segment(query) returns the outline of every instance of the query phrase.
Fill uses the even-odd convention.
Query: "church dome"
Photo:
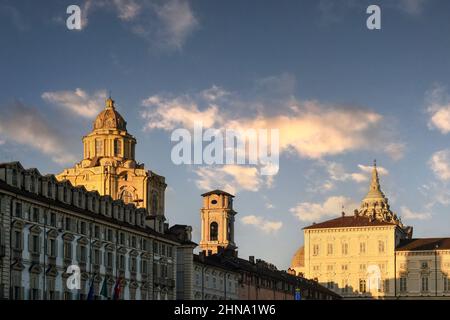
[[[291,268],[305,267],[304,266],[304,246],[301,246],[296,252],[293,257],[291,261]]]
[[[110,98],[106,100],[106,106],[104,110],[98,115],[94,122],[94,130],[99,129],[115,129],[122,130],[126,131],[126,122],[122,116],[115,110],[114,104],[114,100]]]

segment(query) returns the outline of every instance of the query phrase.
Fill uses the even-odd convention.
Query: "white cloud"
[[[353,213],[353,210],[359,207],[359,205],[351,200],[352,199],[342,196],[333,196],[328,198],[322,203],[317,203],[305,202],[299,203],[296,207],[289,209],[299,220],[312,222],[313,221],[317,222],[324,219],[328,217],[339,217],[342,210],[342,206],[344,206],[344,211]]]
[[[47,101],[55,105],[59,106],[76,115],[85,118],[91,119],[95,118],[102,109],[105,103],[106,95],[106,90],[97,91],[90,95],[85,91],[77,87],[74,91],[67,91],[45,92],[42,94],[42,98]]]
[[[450,100],[445,87],[444,87],[436,83],[431,90],[427,91],[426,96],[426,101],[427,105],[426,109],[430,117],[428,124],[429,129],[435,129],[439,130],[442,134],[446,134],[450,132]]]
[[[430,167],[430,168],[438,179],[442,181],[446,181],[450,180],[450,150],[448,149],[443,149],[445,150],[438,151],[433,154],[430,159],[428,163]]]
[[[384,149],[385,152],[394,160],[399,160],[403,158],[406,150],[406,147],[404,143],[389,143]]]
[[[188,2],[179,0],[170,0],[164,2],[164,4],[156,9],[157,16],[159,17],[163,25],[161,40],[165,41],[167,46],[179,49],[183,46],[187,38],[195,29],[198,25],[198,22]]]
[[[428,212],[414,212],[412,211],[408,208],[404,206],[401,207],[402,218],[406,219],[417,220],[427,220],[431,218],[431,214]]]
[[[266,233],[273,233],[277,232],[282,226],[284,224],[280,221],[273,221],[267,220],[262,217],[257,216],[253,215],[249,215],[241,218],[241,222],[245,225],[252,225]]]
[[[197,177],[196,184],[199,189],[204,190],[222,189],[230,193],[235,194],[241,190],[250,191],[257,191],[262,187],[267,185],[267,177],[260,175],[258,169],[255,167],[235,165],[224,165],[226,166],[208,167],[201,167],[195,170]]]
[[[55,163],[62,164],[73,163],[77,158],[68,150],[67,146],[61,137],[60,133],[53,129],[51,125],[34,109],[26,106],[20,103],[16,103],[8,108],[9,112],[3,112],[3,117],[0,118],[0,134],[5,141],[10,141],[27,146],[50,157]]]
[[[172,130],[180,126],[187,128],[192,129],[195,121],[201,121],[206,129],[213,126],[222,120],[217,106],[211,106],[204,110],[199,110],[198,105],[188,97],[183,96],[175,98],[166,98],[158,95],[154,95],[143,100],[142,105],[147,108],[141,113],[142,118],[146,120],[147,123],[145,127],[147,129],[157,129]]]
[[[398,4],[399,8],[406,13],[410,15],[419,15],[423,12],[425,3],[427,1],[423,0],[400,0]]]
[[[338,181],[342,182],[351,180],[359,183],[368,181],[372,171],[374,167],[360,164],[358,166],[359,172],[347,172],[341,163],[334,162],[330,162],[325,161],[321,162],[326,166],[326,169],[329,175],[329,178],[333,181]],[[388,175],[388,170],[383,167],[377,166],[377,170],[380,175]]]
[[[170,98],[159,95],[151,96],[141,102],[145,108],[141,116],[147,121],[146,128],[151,129],[157,128],[171,131],[179,125],[191,130],[194,120],[202,120],[205,128],[213,126],[217,129],[238,129],[245,130],[250,128],[255,129],[278,129],[280,134],[280,145],[281,151],[292,151],[305,158],[318,159],[327,156],[342,154],[351,151],[383,146],[386,140],[380,134],[383,121],[381,115],[370,110],[323,105],[316,101],[299,102],[290,98],[287,112],[285,108],[284,102],[280,102],[280,108],[270,108],[274,110],[280,110],[278,115],[268,115],[260,110],[256,116],[238,114],[243,110],[232,110],[237,105],[247,105],[237,97],[228,95],[220,105],[205,100],[204,93],[192,96],[186,95]]]
[[[83,29],[87,27],[88,23],[88,19],[96,10],[112,10],[117,17],[135,34],[146,40],[149,44],[160,48],[180,50],[183,46],[188,38],[199,25],[198,21],[188,1],[176,0],[168,0],[159,2],[148,0],[87,0],[83,4],[83,21],[82,25]]]

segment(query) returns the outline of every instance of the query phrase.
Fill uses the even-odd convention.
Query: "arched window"
[[[133,197],[131,193],[129,191],[125,190],[122,193],[121,198],[126,204],[134,202],[133,201]]]
[[[116,156],[120,156],[122,151],[122,141],[118,139],[115,139],[114,142],[114,155]]]
[[[213,241],[217,241],[218,239],[218,226],[217,222],[212,222],[210,225],[210,240]]]
[[[154,192],[152,193],[151,214],[156,215],[158,210],[158,197],[156,192]]]

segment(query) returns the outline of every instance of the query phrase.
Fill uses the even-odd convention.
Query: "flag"
[[[121,278],[119,277],[116,282],[114,289],[114,300],[119,300],[121,291]]]
[[[108,298],[107,282],[107,278],[105,277],[103,282],[100,294],[104,297],[108,299],[109,297]]]
[[[87,300],[93,300],[94,296],[94,281],[95,275],[94,275],[91,281],[90,287],[88,295]]]

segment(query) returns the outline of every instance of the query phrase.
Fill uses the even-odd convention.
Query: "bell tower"
[[[216,254],[221,250],[230,250],[234,251],[237,248],[234,241],[234,224],[236,212],[233,209],[233,200],[234,196],[221,190],[215,190],[202,194],[203,200],[203,206],[201,210],[201,234],[200,249],[207,255]]]

